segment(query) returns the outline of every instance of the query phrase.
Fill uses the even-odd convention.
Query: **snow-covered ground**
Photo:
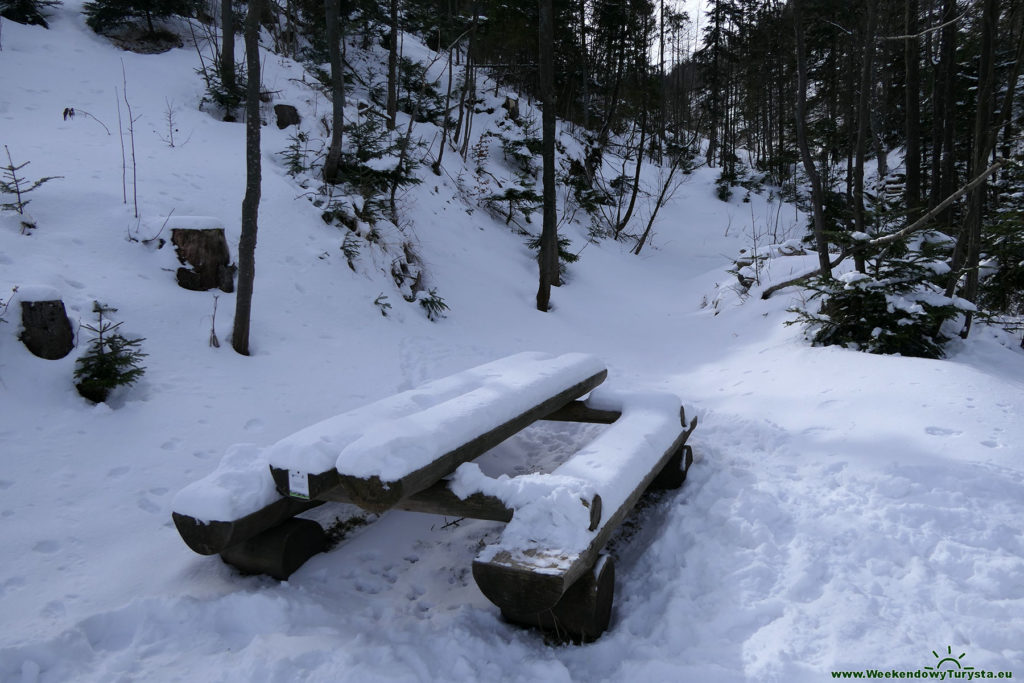
[[[797,328],[783,326],[792,297],[743,298],[725,270],[756,234],[763,249],[778,206],[761,197],[725,204],[714,198],[714,170],[697,170],[683,185],[656,224],[653,246],[636,258],[619,242],[586,244],[578,227],[568,230],[581,257],[546,315],[533,309],[537,267],[521,236],[456,198],[457,154],[446,155],[450,175],[430,175],[401,201],[430,282],[450,307],[448,317],[433,323],[390,284],[390,257],[374,247],[364,248],[351,271],[339,249],[344,233],[324,223],[275,154],[287,147],[290,131],[264,126],[264,172],[250,358],[208,346],[215,296],[177,288],[173,253],[132,241],[156,236],[166,216],[212,216],[224,223],[234,254],[243,186],[244,129],[200,112],[196,52],[188,46],[157,56],[121,52],[86,29],[76,1],[57,9],[49,31],[3,22],[0,58],[0,137],[26,176],[63,175],[30,195],[38,229],[24,236],[10,212],[0,215],[0,299],[11,300],[0,340],[0,681],[566,681],[570,680],[821,681],[840,670],[925,670],[948,650],[967,667],[1024,674],[1024,355],[1004,333],[980,328],[941,362],[807,347]],[[613,542],[617,591],[611,630],[591,646],[547,646],[538,634],[505,624],[471,579],[470,566],[480,547],[498,539],[503,525],[390,511],[282,582],[239,575],[219,561],[187,550],[170,522],[171,501],[180,489],[211,472],[232,443],[268,446],[314,423],[437,378],[524,350],[592,353],[607,363],[609,389],[674,392],[701,422],[691,439],[697,459],[682,490],[649,498]],[[11,287],[57,289],[75,322],[89,323],[94,299],[115,306],[125,334],[144,337],[146,373],[137,385],[94,407],[71,386],[74,363],[90,336],[80,329],[77,351],[57,362],[34,358],[17,339],[21,306]],[[551,469],[601,434],[601,426],[543,423],[528,429],[481,458],[488,473]],[[115,90],[122,88],[122,63],[135,117],[140,222],[123,201]],[[319,107],[293,61],[267,56],[265,86],[307,114]],[[219,296],[215,331],[224,343],[234,309],[234,295]],[[800,273],[809,260],[774,259],[765,281]],[[800,236],[792,207],[782,208],[779,238]],[[172,107],[182,144],[166,145],[166,108]],[[65,106],[87,111],[112,128],[111,136],[89,117],[61,118]],[[326,524],[352,510],[324,507],[315,511]],[[387,318],[373,302],[383,293],[393,305]]]

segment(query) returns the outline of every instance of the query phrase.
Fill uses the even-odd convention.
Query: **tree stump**
[[[31,353],[38,357],[50,360],[55,360],[68,356],[74,345],[73,331],[63,303],[60,299],[43,301],[21,301],[23,331],[19,337]]]
[[[284,104],[277,104],[273,107],[277,118],[277,125],[280,130],[292,125],[298,126],[301,122],[301,118],[295,106]]]
[[[503,108],[508,112],[508,117],[513,121],[518,121],[520,116],[519,99],[512,96],[506,96],[505,101],[503,104]]]
[[[234,292],[233,278],[235,267],[230,265],[230,256],[223,228],[194,229],[190,228],[176,228],[171,230],[171,240],[175,247],[180,264],[192,266],[179,268],[176,274],[179,287],[193,291],[205,291],[216,287],[227,293]]]

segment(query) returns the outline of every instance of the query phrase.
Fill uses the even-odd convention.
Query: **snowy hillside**
[[[345,229],[326,224],[280,156],[294,131],[273,126],[273,103],[296,104],[312,134],[327,106],[296,62],[266,54],[264,84],[276,99],[267,105],[250,358],[238,356],[227,343],[235,295],[211,292],[189,292],[175,285],[173,250],[156,247],[166,217],[210,216],[225,226],[233,259],[237,251],[244,178],[244,128],[198,110],[203,87],[192,45],[154,56],[122,52],[87,28],[76,0],[56,9],[48,30],[3,21],[0,57],[0,139],[28,177],[61,176],[35,190],[29,210],[38,227],[24,235],[13,212],[0,212],[0,300],[9,301],[0,335],[0,681],[584,681],[821,681],[835,671],[920,671],[948,650],[977,671],[1024,671],[1024,354],[1003,331],[982,329],[940,362],[808,347],[787,311],[791,297],[742,296],[728,271],[741,250],[803,235],[804,218],[765,195],[724,203],[715,198],[714,170],[695,170],[658,217],[651,246],[638,258],[620,241],[587,242],[584,225],[564,229],[581,258],[552,297],[553,313],[535,311],[536,260],[520,236],[468,199],[461,183],[473,170],[452,152],[440,177],[420,167],[421,182],[400,197],[405,233],[383,233],[388,249],[366,244],[350,268],[341,249]],[[217,559],[191,553],[171,523],[171,501],[179,490],[210,472],[233,443],[269,445],[315,422],[466,368],[527,350],[592,353],[607,363],[609,388],[674,392],[701,422],[691,439],[696,459],[683,489],[649,498],[614,541],[616,598],[610,631],[591,646],[548,646],[539,634],[507,625],[475,585],[469,570],[480,546],[497,538],[503,525],[389,511],[283,582],[239,575]],[[90,335],[79,328],[77,349],[59,361],[37,359],[18,341],[22,295],[44,290],[60,293],[74,325],[91,322],[94,300],[115,307],[125,335],[144,338],[146,373],[136,385],[95,406],[77,395],[71,376]],[[481,458],[490,471],[514,473],[553,467],[601,433],[599,426],[539,422]],[[446,318],[430,322],[418,304],[404,301],[389,272],[403,239],[413,243],[432,287],[450,307]],[[134,112],[139,220],[123,198],[117,103],[124,84]],[[770,260],[760,286],[804,272],[813,255]],[[325,524],[357,514],[353,508],[324,506],[314,516]],[[167,110],[175,111],[176,145],[167,144]],[[497,123],[501,109],[475,123],[477,135]],[[213,323],[221,348],[208,344]]]

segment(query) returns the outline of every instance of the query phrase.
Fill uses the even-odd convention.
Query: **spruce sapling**
[[[14,210],[20,215],[25,216],[24,209],[31,200],[25,198],[26,195],[48,181],[63,176],[47,176],[30,183],[27,179],[18,175],[19,171],[31,162],[25,162],[19,165],[15,165],[7,145],[3,145],[8,159],[8,165],[0,167],[0,193],[14,195],[14,201],[8,202],[0,202],[0,210]],[[26,233],[29,229],[36,228],[36,223],[26,216],[22,221],[22,234]]]
[[[94,301],[93,311],[98,317],[95,325],[84,324],[83,328],[95,334],[87,352],[77,360],[74,376],[78,392],[85,398],[96,403],[105,402],[112,390],[118,386],[134,384],[146,369],[138,364],[147,355],[139,350],[143,338],[127,339],[116,331],[123,322],[113,323],[106,317],[118,310]]]

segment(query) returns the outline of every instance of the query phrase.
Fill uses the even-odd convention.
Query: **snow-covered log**
[[[596,529],[588,530],[572,520],[580,514],[572,506],[573,494],[536,496],[518,501],[515,515],[497,543],[482,549],[473,564],[473,574],[482,592],[503,611],[520,615],[537,614],[555,607],[570,588],[594,566],[604,545],[644,491],[651,485],[666,466],[678,456],[683,468],[692,460],[681,457],[688,437],[696,425],[696,419],[686,428],[678,397],[666,394],[618,394],[596,391],[586,403],[591,409],[619,411],[623,415],[613,426],[549,475],[563,480],[571,491],[572,481],[601,497],[606,515]],[[476,473],[467,464],[456,473],[456,483],[461,478],[476,479]]]

